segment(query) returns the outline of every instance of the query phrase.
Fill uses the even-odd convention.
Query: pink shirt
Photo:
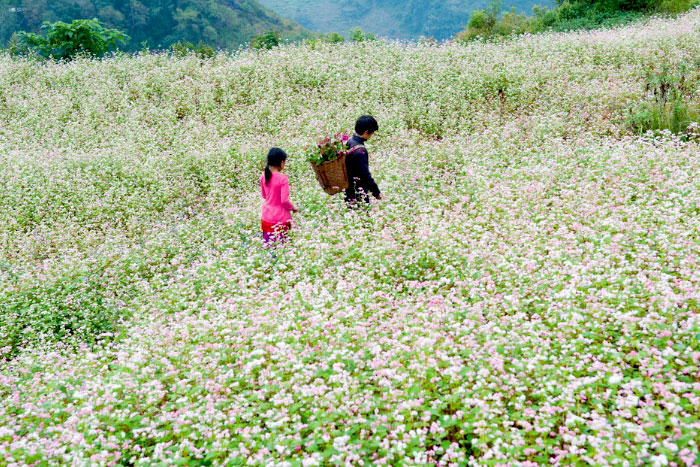
[[[261,193],[265,201],[262,208],[262,220],[266,222],[275,223],[283,223],[291,220],[291,211],[295,209],[294,205],[289,200],[289,183],[287,175],[277,172],[273,172],[270,181],[266,182],[264,172],[260,179]]]

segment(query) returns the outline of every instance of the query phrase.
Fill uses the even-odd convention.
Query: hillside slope
[[[177,41],[203,42],[217,48],[235,48],[265,31],[274,30],[280,32],[284,38],[296,39],[308,36],[308,32],[297,24],[264,7],[255,0],[59,0],[48,2],[41,0],[23,0],[20,7],[16,0],[0,0],[0,44],[6,42],[14,31],[24,30],[37,32],[43,21],[69,21],[73,19],[97,17],[109,27],[125,31],[132,37],[126,49],[133,50],[140,48],[144,43],[150,48],[164,48]]]
[[[450,38],[464,28],[473,10],[486,8],[492,2],[488,0],[403,0],[399,1],[379,0],[260,0],[262,4],[299,23],[309,29],[320,32],[339,32],[345,34],[350,28],[358,26],[365,30],[385,37],[403,39],[415,39],[421,36],[432,37],[441,40]],[[529,12],[534,4],[545,6],[554,4],[551,0],[540,2],[533,0],[507,0],[502,4],[505,9],[515,7],[517,11]]]
[[[477,466],[697,466],[700,386],[700,139],[633,135],[622,124],[630,105],[651,98],[645,89],[646,71],[693,62],[700,56],[700,9],[674,20],[656,19],[621,29],[518,37],[504,42],[299,44],[201,59],[194,55],[142,54],[58,63],[0,56],[0,465],[99,466]],[[380,131],[367,143],[371,169],[384,197],[366,209],[349,210],[340,194],[330,198],[321,190],[304,153],[317,137],[349,128],[363,112],[377,116]],[[261,245],[259,179],[265,154],[273,145],[285,149],[292,202],[300,208],[288,242],[273,253]],[[360,70],[347,65],[359,57],[372,65]]]

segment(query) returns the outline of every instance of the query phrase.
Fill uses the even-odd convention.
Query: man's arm
[[[370,172],[368,162],[368,154],[366,150],[357,151],[357,159],[359,172],[364,186],[365,184],[375,198],[380,198],[381,196],[380,191]]]

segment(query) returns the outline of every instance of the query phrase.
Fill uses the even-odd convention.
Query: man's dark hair
[[[355,130],[356,134],[361,135],[367,131],[370,133],[375,133],[378,129],[378,124],[375,118],[371,116],[367,115],[363,115],[357,119],[355,126]]]

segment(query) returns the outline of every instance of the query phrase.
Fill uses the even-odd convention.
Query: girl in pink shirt
[[[267,164],[260,179],[261,193],[265,201],[262,208],[262,216],[261,221],[264,241],[267,246],[278,240],[284,241],[288,231],[291,227],[291,212],[296,212],[297,208],[289,201],[289,183],[287,175],[281,173],[286,163],[287,155],[281,148],[271,148],[267,156]]]

